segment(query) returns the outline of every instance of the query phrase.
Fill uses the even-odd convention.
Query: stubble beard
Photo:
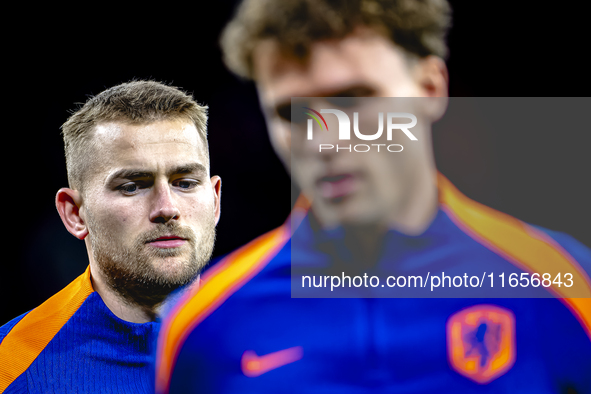
[[[194,281],[200,272],[210,259],[215,244],[215,220],[213,214],[205,218],[204,224],[199,235],[192,229],[172,221],[160,224],[152,230],[142,234],[135,239],[131,247],[123,246],[90,215],[88,215],[89,234],[94,260],[101,271],[107,285],[122,297],[128,303],[151,308],[159,304],[173,291]],[[186,239],[187,244],[177,248],[158,248],[147,245],[148,241],[170,234]]]

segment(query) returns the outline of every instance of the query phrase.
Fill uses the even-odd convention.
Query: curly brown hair
[[[446,35],[451,25],[451,7],[446,0],[245,0],[239,7],[235,16],[227,25],[221,36],[221,44],[225,63],[231,71],[245,78],[254,79],[253,60],[253,51],[261,40],[272,39],[279,43],[283,52],[301,59],[306,57],[312,44],[320,40],[344,37],[360,26],[370,27],[384,34],[409,53],[424,57],[432,54],[443,58],[447,57]]]

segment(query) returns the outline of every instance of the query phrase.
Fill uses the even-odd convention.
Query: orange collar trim
[[[6,336],[0,345],[0,392],[2,392],[19,376],[24,373],[54,337],[79,308],[86,299],[93,291],[90,275],[90,266],[88,266],[84,273],[59,292],[23,317]]]

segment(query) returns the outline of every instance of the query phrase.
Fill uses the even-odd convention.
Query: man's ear
[[[57,191],[55,203],[57,210],[67,230],[78,239],[83,240],[88,234],[88,230],[85,221],[80,214],[80,208],[82,201],[81,195],[78,191],[67,188],[62,188]]]
[[[415,69],[415,77],[422,89],[426,97],[448,97],[449,77],[447,67],[444,60],[437,56],[431,55],[426,57],[419,59]]]
[[[431,55],[424,58],[419,59],[414,70],[415,76],[415,80],[419,85],[422,92],[423,96],[429,98],[423,102],[430,103],[425,107],[432,122],[439,120],[445,113],[447,109],[449,92],[449,77],[447,67],[443,59],[437,56]]]
[[[211,177],[211,183],[214,195],[215,222],[217,226],[220,219],[221,213],[221,184],[222,182],[220,177],[216,175],[216,176]]]

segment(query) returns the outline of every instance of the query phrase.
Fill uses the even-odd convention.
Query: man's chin
[[[154,277],[159,278],[162,282],[175,283],[180,283],[185,284],[193,279],[197,276],[201,268],[196,263],[187,261],[187,258],[183,256],[169,256],[171,257],[156,258],[152,259],[151,263]]]

